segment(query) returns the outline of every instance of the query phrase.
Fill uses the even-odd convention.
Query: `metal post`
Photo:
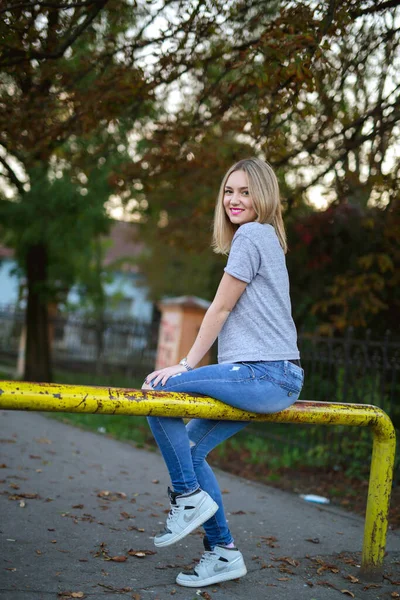
[[[383,561],[385,552],[386,539],[394,463],[396,444],[395,430],[391,421],[385,412],[381,411],[372,427],[373,431],[373,444],[366,513],[362,556],[361,573],[364,578],[375,582],[381,578]]]

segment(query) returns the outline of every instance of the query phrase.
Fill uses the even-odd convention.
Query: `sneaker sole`
[[[181,579],[179,574],[176,579],[176,583],[182,586],[187,587],[202,587],[207,586],[226,581],[237,579],[247,574],[247,570],[245,565],[239,568],[238,569],[203,579],[202,581],[193,581]]]
[[[163,541],[159,541],[154,537],[154,545],[157,547],[163,547],[174,544],[182,539],[187,535],[200,526],[215,514],[219,508],[217,503],[214,500],[213,503],[208,510],[200,515],[195,519],[183,530],[177,534],[173,537]]]

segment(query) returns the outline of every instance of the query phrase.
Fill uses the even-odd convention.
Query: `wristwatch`
[[[181,365],[185,367],[187,371],[190,371],[194,369],[188,364],[187,359],[185,356],[179,363]]]

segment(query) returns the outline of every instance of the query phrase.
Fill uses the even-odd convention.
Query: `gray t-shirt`
[[[248,283],[242,295],[228,317],[218,337],[218,363],[248,361],[267,361],[296,359],[300,357],[297,345],[297,332],[292,318],[288,276],[284,254],[273,226],[254,222],[241,225],[234,235],[225,271],[234,277]]]

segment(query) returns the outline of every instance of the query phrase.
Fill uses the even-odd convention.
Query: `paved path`
[[[377,588],[359,580],[359,565],[363,531],[363,519],[334,507],[309,504],[297,496],[220,472],[218,473],[232,530],[248,566],[248,577],[199,590],[179,587],[175,583],[175,575],[202,553],[201,532],[195,532],[178,544],[156,552],[151,539],[164,522],[168,505],[166,494],[167,478],[162,459],[158,453],[141,450],[98,434],[82,431],[36,413],[0,411],[0,600],[47,600],[84,597],[96,600],[118,597],[145,600],[194,600],[198,598],[217,600],[252,599],[329,600],[349,598],[379,600],[400,597],[392,594],[400,592],[400,534],[389,532],[385,565],[386,578]],[[122,562],[112,561],[111,557],[122,557]]]

